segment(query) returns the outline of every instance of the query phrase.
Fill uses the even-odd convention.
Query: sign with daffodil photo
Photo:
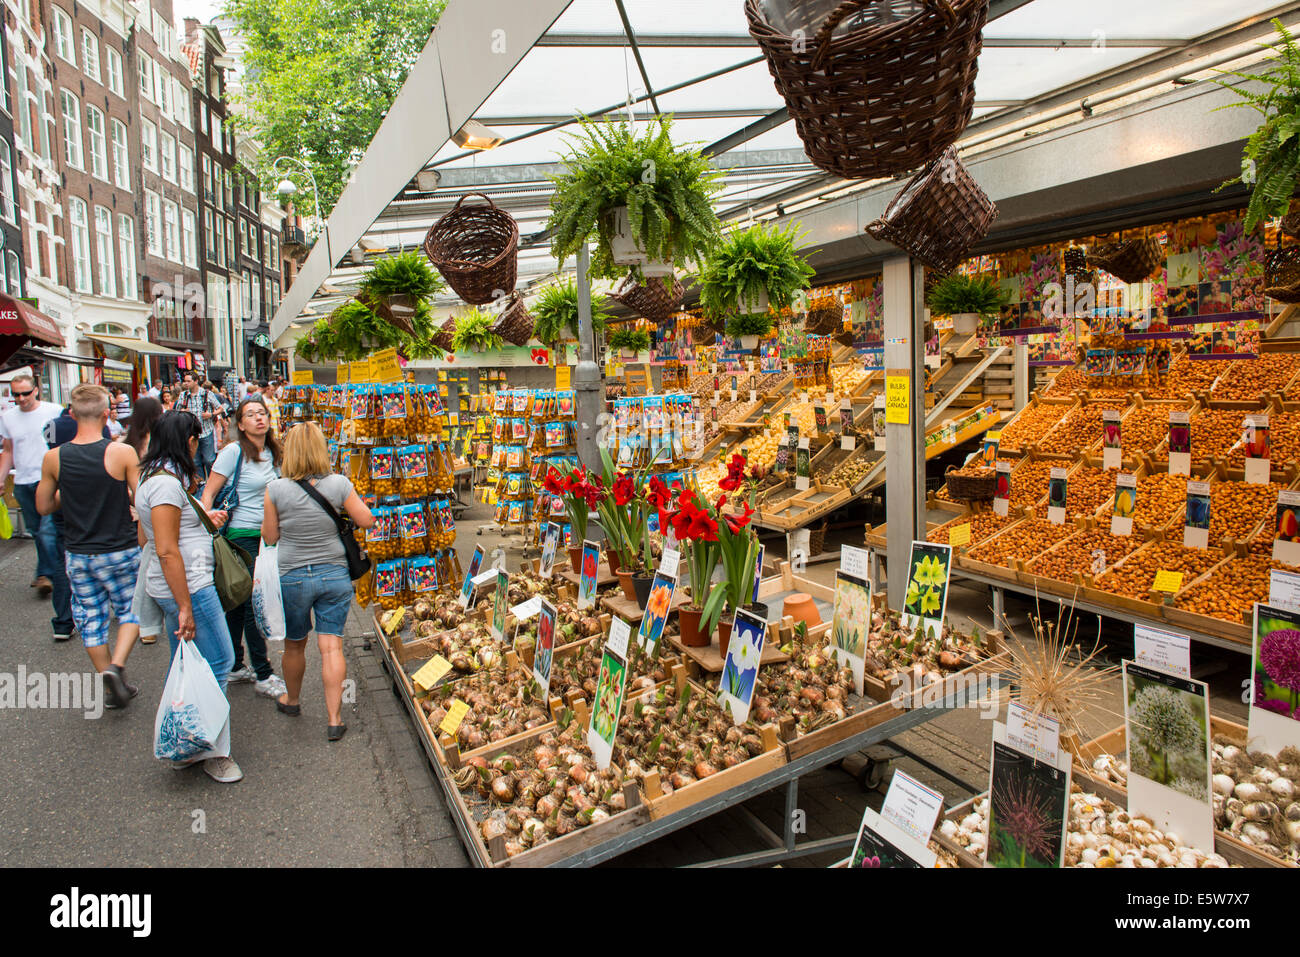
[[[932,626],[937,630],[941,627],[945,611],[950,572],[952,550],[949,545],[914,540],[912,547],[908,581],[903,611],[904,623],[909,628],[923,627],[927,629]]]

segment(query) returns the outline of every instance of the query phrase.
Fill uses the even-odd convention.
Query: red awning
[[[10,335],[33,339],[46,344],[62,347],[66,344],[53,319],[38,310],[33,306],[0,292],[0,335]]]

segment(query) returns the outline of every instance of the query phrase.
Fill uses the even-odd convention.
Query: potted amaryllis
[[[570,522],[572,535],[571,544],[568,550],[572,570],[576,573],[580,572],[583,543],[586,539],[590,511],[598,507],[605,493],[598,477],[590,475],[585,469],[573,470],[567,477],[552,467],[543,482],[545,490],[561,497]]]
[[[603,484],[608,490],[597,506],[601,524],[605,534],[607,559],[612,572],[618,575],[625,596],[630,600],[637,600],[632,574],[636,569],[637,547],[642,538],[645,515],[639,504],[645,481],[645,472],[618,471],[607,449],[601,447]]]

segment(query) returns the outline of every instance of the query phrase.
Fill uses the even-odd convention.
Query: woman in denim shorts
[[[282,476],[266,485],[262,539],[268,545],[279,545],[277,552],[286,624],[286,643],[282,664],[287,691],[277,699],[277,708],[287,715],[300,715],[299,697],[306,665],[305,640],[312,629],[313,614],[322,658],[322,673],[328,717],[327,738],[338,741],[347,730],[341,716],[342,686],[347,674],[341,639],[354,594],[344,550],[334,519],[301,485],[308,482],[333,510],[342,510],[359,528],[370,528],[376,520],[344,475],[331,474],[328,447],[318,425],[308,421],[289,430],[284,441]]]

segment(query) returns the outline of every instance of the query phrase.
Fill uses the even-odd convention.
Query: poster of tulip
[[[872,589],[869,581],[839,571],[836,575],[836,584],[834,594],[830,652],[841,666],[847,662],[852,671],[856,690],[859,695],[864,694],[864,681],[866,641],[872,619],[871,610]]]
[[[1254,614],[1253,643],[1253,694],[1249,715],[1249,739],[1253,748],[1275,754],[1285,747],[1300,747],[1300,613],[1256,602]]]
[[[1212,847],[1214,839],[1213,806],[1211,800],[1211,776],[1208,686],[1204,683],[1125,661],[1123,671],[1125,695],[1125,729],[1129,760],[1128,793],[1130,813],[1147,816],[1161,829],[1178,833],[1190,847]]]
[[[952,554],[951,546],[944,544],[913,541],[906,594],[904,599],[903,620],[905,627],[915,631],[918,627],[937,633],[941,627],[946,607]]]
[[[747,721],[754,693],[763,647],[767,623],[742,608],[736,611],[719,689],[719,703],[729,710],[736,725],[742,725]]]

